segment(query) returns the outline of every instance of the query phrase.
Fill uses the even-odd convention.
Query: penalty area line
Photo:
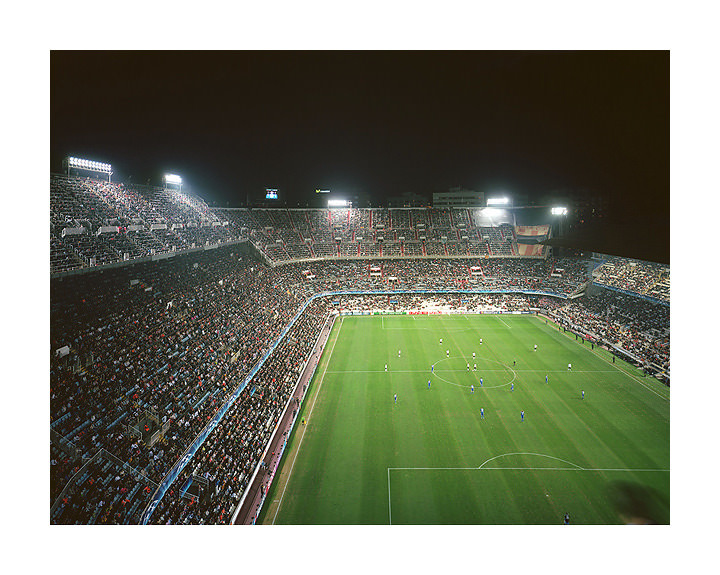
[[[392,517],[391,502],[390,473],[390,469],[389,467],[387,471],[388,481],[388,494],[389,516],[389,524],[392,525]]]

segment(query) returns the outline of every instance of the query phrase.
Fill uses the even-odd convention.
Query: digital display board
[[[277,200],[278,198],[278,191],[277,189],[273,189],[267,188],[265,197],[267,199]]]

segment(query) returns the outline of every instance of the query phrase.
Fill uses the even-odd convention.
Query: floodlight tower
[[[557,230],[557,236],[561,237],[565,234],[566,230],[567,217],[568,211],[567,207],[562,207],[559,206],[551,208],[551,214],[553,217],[554,222],[552,227]]]
[[[485,212],[488,215],[495,213],[499,215],[502,214],[511,218],[513,224],[514,226],[516,220],[515,215],[513,198],[507,195],[487,197]]]
[[[67,174],[69,177],[71,169],[87,171],[97,173],[104,173],[108,174],[108,181],[111,182],[112,170],[112,166],[106,163],[69,156],[63,160]]]
[[[492,197],[487,199],[486,206],[497,206],[512,207],[511,200],[507,197]]]

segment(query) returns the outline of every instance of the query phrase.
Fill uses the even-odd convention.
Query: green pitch
[[[347,316],[335,325],[301,411],[308,425],[297,425],[259,520],[263,523],[286,524],[560,524],[567,511],[573,524],[616,524],[638,517],[669,524],[670,471],[669,389],[621,361],[613,364],[610,356],[535,316],[451,316]]]

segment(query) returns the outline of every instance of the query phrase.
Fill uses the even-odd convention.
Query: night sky
[[[640,218],[654,229],[664,225],[669,238],[670,60],[668,51],[531,52],[452,51],[372,52],[252,52],[80,52],[52,51],[50,62],[51,171],[61,171],[62,157],[73,155],[113,163],[115,180],[159,184],[165,171],[182,175],[187,188],[217,206],[238,206],[267,187],[278,187],[288,205],[304,205],[317,187],[348,194],[367,194],[375,205],[384,205],[384,198],[408,191],[426,195],[458,185],[488,193],[499,191],[526,195],[531,202],[557,190],[567,193],[589,192],[606,197],[619,224]]]

